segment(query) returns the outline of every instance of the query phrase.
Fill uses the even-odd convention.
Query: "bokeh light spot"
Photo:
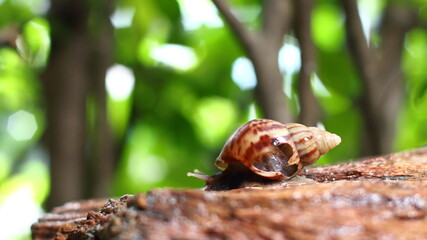
[[[292,76],[300,70],[301,64],[300,50],[299,47],[292,43],[285,43],[279,51],[278,58],[279,68],[281,72],[284,76],[284,91],[287,97],[291,99],[292,97],[292,90],[293,78]],[[288,41],[293,43],[293,40],[289,38]]]
[[[330,4],[321,4],[313,10],[312,17],[312,33],[315,44],[317,46],[321,49],[328,51],[334,51],[340,48],[344,42],[345,38],[344,23],[344,17],[341,11],[337,6]]]
[[[221,18],[219,17],[217,8],[213,4],[210,0],[179,0],[180,7],[182,15],[182,22],[184,26],[185,30],[194,30],[201,27],[203,25],[210,27],[222,27],[223,25]]]
[[[256,86],[257,82],[255,73],[254,68],[252,62],[248,59],[244,57],[239,57],[241,58],[236,59],[233,64],[232,67],[232,71],[231,75],[233,82],[234,82],[238,85],[240,89],[244,90],[248,90],[252,89]]]
[[[142,183],[147,183],[151,184],[161,182],[166,177],[167,171],[167,166],[165,160],[157,156],[152,155],[148,155],[141,153],[135,152],[130,156],[127,170],[129,175],[135,182]]]
[[[15,0],[11,1],[13,5],[21,7],[24,7],[29,9],[35,14],[43,15],[46,14],[49,9],[50,5],[50,1],[46,0],[30,0],[32,1],[24,0]],[[1,4],[1,0],[0,2]]]
[[[194,67],[197,63],[197,56],[192,48],[176,44],[165,44],[160,46],[155,47],[151,50],[150,55],[155,61],[162,63],[178,70],[186,71]]]
[[[293,74],[300,70],[301,64],[300,49],[296,46],[292,44],[284,44],[282,48],[280,49],[279,54],[278,60],[279,62],[279,67],[281,71],[281,72],[285,72],[287,74]]]
[[[215,148],[222,144],[224,140],[230,133],[230,129],[232,129],[237,119],[237,113],[236,108],[233,102],[228,99],[219,97],[208,97],[199,100],[193,111],[193,121],[196,128],[197,133],[201,142],[207,146]]]
[[[313,73],[311,77],[311,86],[313,91],[316,96],[323,97],[331,97],[331,94],[320,79],[317,74]]]
[[[127,99],[131,94],[134,88],[135,81],[135,77],[133,71],[127,67],[122,65],[116,64],[111,67],[107,70],[106,79],[106,85],[107,91],[113,100],[119,101]]]
[[[127,7],[128,8],[120,7],[118,8],[116,8],[116,9],[112,15],[111,14],[110,19],[112,23],[115,28],[123,28],[130,27],[132,23],[133,18],[135,13],[135,8]]]
[[[36,120],[33,114],[27,112],[23,110],[21,110],[17,112],[8,117],[7,130],[10,135],[16,140],[18,141],[29,140],[33,137],[38,128]]]
[[[381,11],[383,10],[385,1],[358,0],[358,8],[364,34],[366,39],[368,39],[367,44],[369,45],[371,41],[369,41],[371,33],[371,32],[376,26],[380,20],[381,18]]]
[[[24,235],[25,236],[29,235],[30,226],[37,221],[37,220],[42,214],[42,210],[34,200],[34,190],[30,184],[23,183],[12,191],[12,192],[8,193],[4,199],[0,203],[0,216],[8,216],[0,218],[0,226],[8,226],[2,228],[1,233],[2,239],[24,239]]]

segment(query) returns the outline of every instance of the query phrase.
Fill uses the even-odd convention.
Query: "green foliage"
[[[312,31],[313,39],[316,45],[321,49],[327,51],[332,51],[342,49],[345,40],[344,17],[341,12],[338,6],[334,4],[326,2],[321,2],[323,3],[318,3],[316,7],[313,12],[312,19]]]
[[[116,175],[112,185],[114,195],[146,191],[155,187],[202,187],[202,181],[186,177],[186,173],[196,168],[210,174],[218,170],[212,165],[226,139],[237,127],[255,115],[256,110],[252,91],[240,89],[231,79],[232,64],[245,53],[227,25],[221,21],[217,11],[209,0],[119,0],[115,8],[116,12],[121,10],[131,17],[128,25],[119,26],[114,29],[115,48],[110,49],[115,57],[115,63],[129,67],[135,77],[135,86],[131,96],[118,100],[108,95],[108,115],[116,142],[122,147]],[[20,31],[16,48],[0,45],[0,206],[20,189],[27,187],[31,190],[31,200],[41,205],[47,197],[49,181],[47,159],[39,142],[44,130],[44,96],[40,86],[39,76],[48,60],[51,46],[50,27],[53,23],[47,21],[40,7],[44,1],[19,1],[5,0],[0,2],[0,28],[15,27]],[[326,164],[360,157],[362,120],[355,102],[363,91],[359,77],[346,47],[344,15],[338,1],[324,0],[316,2],[312,17],[312,35],[316,46],[317,70],[312,80],[312,89],[321,106],[323,114],[322,124],[330,131],[342,136],[342,144],[321,159],[318,164]],[[399,116],[399,125],[395,145],[396,151],[427,144],[427,93],[427,70],[426,65],[427,37],[425,29],[415,29],[408,33],[403,54],[402,68],[404,73],[405,101]],[[7,130],[9,117],[20,110],[25,110],[35,116],[38,128],[32,139],[21,141],[14,139]],[[250,29],[259,27],[263,0],[231,0],[233,11]],[[363,6],[372,6],[366,15],[371,18],[370,35],[375,46],[381,41],[375,24],[379,19],[387,1],[370,2],[360,1]],[[410,3],[419,10],[421,21],[426,22],[426,1],[417,0]],[[98,13],[91,12],[91,29],[95,30],[100,22],[95,21]],[[293,92],[291,103],[297,114],[297,94]],[[95,106],[88,101],[88,113],[93,114]],[[161,58],[166,48],[166,53],[177,50],[176,54]],[[195,15],[191,27],[187,23],[190,13]],[[208,12],[197,15],[199,10],[208,8]],[[192,4],[197,4],[204,7],[195,9]]]
[[[32,14],[34,14],[32,10],[29,6],[25,4],[25,1],[20,1],[6,0],[1,2],[0,5],[0,28],[1,28],[10,24],[14,24],[18,25],[26,21],[34,15]]]
[[[399,126],[406,126],[404,127],[398,128],[398,136],[396,139],[396,149],[400,150],[418,146],[427,145],[427,140],[425,136],[427,132],[427,117],[425,113],[427,109],[427,69],[424,67],[427,60],[425,53],[427,50],[427,34],[424,30],[416,29],[408,34],[407,39],[407,45],[404,52],[403,63],[403,71],[407,79],[406,84],[407,93],[408,97],[406,102],[399,117]]]
[[[18,110],[21,108],[33,105],[37,102],[38,96],[37,92],[38,90],[38,85],[35,81],[34,74],[15,50],[8,48],[1,48],[0,53],[0,111],[13,111]],[[28,94],[21,94],[26,93]]]
[[[35,67],[41,67],[46,64],[50,49],[49,24],[46,19],[42,18],[34,18],[28,22],[24,25],[22,33],[22,37],[18,41],[22,48],[17,48],[21,51],[21,56],[28,62],[30,66]]]

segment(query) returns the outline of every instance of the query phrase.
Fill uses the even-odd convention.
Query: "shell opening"
[[[297,164],[293,164],[289,165],[289,161],[286,161],[286,164],[282,165],[282,168],[280,172],[285,176],[287,177],[291,177],[295,175],[299,172],[300,169],[298,165]],[[291,145],[286,143],[287,144],[282,144],[277,147],[280,149],[281,153],[282,152],[286,155],[288,159],[291,159],[294,153],[293,149]]]
[[[288,161],[292,158],[293,154],[293,150],[292,146],[288,143],[284,143],[277,146],[278,151],[274,153],[267,154],[252,165],[259,171],[256,171],[257,174],[266,177],[278,179],[287,179],[292,177],[298,173],[300,169],[299,165],[295,164],[289,165]]]

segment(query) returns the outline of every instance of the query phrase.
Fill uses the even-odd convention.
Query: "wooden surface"
[[[110,239],[114,237],[118,239],[427,239],[427,148],[421,148],[416,150],[367,159],[343,164],[305,169],[302,174],[305,178],[299,177],[294,181],[282,182],[268,187],[240,189],[222,192],[208,192],[200,190],[185,190],[155,189],[146,194],[127,195],[117,200],[109,200],[101,211],[90,211],[85,219],[80,218],[64,217],[72,212],[68,211],[63,217],[63,221],[56,221],[56,229],[60,229],[56,239],[103,239]],[[42,224],[46,226],[52,222],[45,218],[33,225],[33,230],[47,229]],[[34,234],[35,239],[53,239],[46,235],[42,238]],[[74,210],[80,210],[77,205]]]

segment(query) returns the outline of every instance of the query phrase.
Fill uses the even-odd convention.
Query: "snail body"
[[[186,174],[206,181],[206,190],[224,190],[237,188],[247,181],[253,182],[266,183],[277,181],[290,179],[297,175],[305,166],[312,164],[331,149],[338,145],[341,141],[339,136],[315,127],[307,127],[301,124],[295,123],[283,124],[274,120],[264,119],[256,119],[250,121],[243,125],[234,132],[227,141],[215,162],[216,166],[223,171],[211,176],[208,176],[196,170],[195,173]]]

